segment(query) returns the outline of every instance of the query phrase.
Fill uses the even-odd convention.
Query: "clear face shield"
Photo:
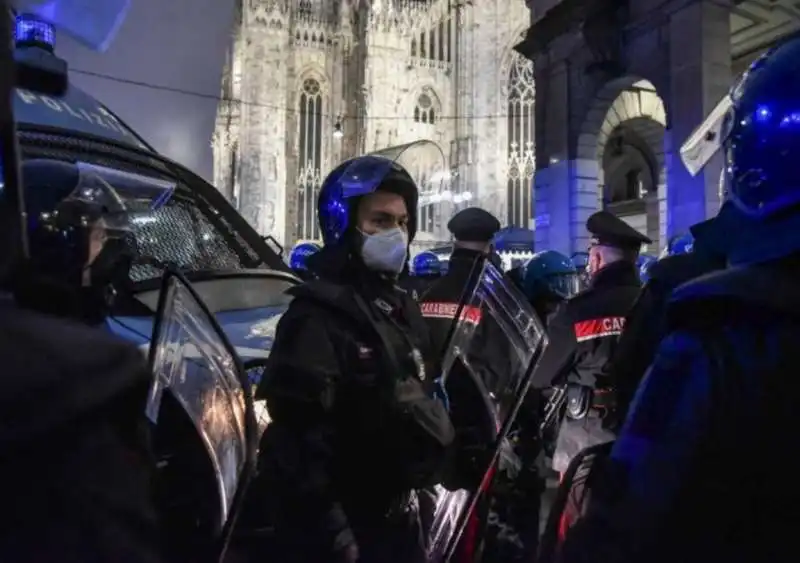
[[[49,229],[89,228],[98,223],[105,231],[107,237],[123,236],[132,230],[131,219],[139,214],[152,212],[162,206],[172,195],[175,189],[175,183],[86,163],[78,162],[78,181],[71,193],[61,200],[52,211],[41,211],[38,219]],[[35,171],[38,162],[50,163],[46,161],[30,161],[25,165],[27,171]],[[30,190],[45,190],[47,186],[31,185]]]
[[[392,171],[406,171],[415,182],[419,191],[440,189],[446,177],[446,171],[444,154],[437,144],[431,141],[421,140],[410,143],[392,147],[373,152],[363,157],[353,159],[341,175],[339,182],[342,187],[342,198],[356,197],[374,192],[377,188]]]
[[[683,162],[690,174],[694,176],[700,172],[722,148],[724,143],[731,133],[734,122],[734,100],[730,95],[726,95],[714,108],[700,125],[693,132],[681,147],[680,152]]]

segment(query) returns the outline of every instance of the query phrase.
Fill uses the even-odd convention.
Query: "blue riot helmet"
[[[444,156],[438,145],[429,141],[419,141],[412,143],[387,149],[349,160],[341,164],[328,175],[322,185],[318,199],[318,219],[325,245],[336,245],[349,239],[346,235],[356,233],[356,206],[361,197],[379,191],[386,191],[398,194],[405,200],[409,216],[407,231],[409,242],[413,240],[417,229],[417,207],[420,190],[410,173],[423,171],[429,179],[424,189],[428,191],[439,191],[435,185],[444,179]]]
[[[663,258],[667,256],[672,256],[676,255],[687,254],[693,251],[694,243],[695,242],[694,237],[691,232],[689,232],[675,236],[670,240],[658,258]]]
[[[413,262],[413,275],[421,277],[438,277],[442,275],[442,264],[438,257],[432,252],[427,251],[421,253],[414,257]]]
[[[321,250],[320,246],[314,243],[305,242],[307,243],[301,243],[295,246],[290,255],[290,266],[293,271],[306,271],[308,258]]]
[[[566,299],[576,294],[580,289],[581,284],[579,272],[570,259],[557,251],[549,250],[537,253],[526,263],[523,278],[523,288],[529,299],[533,300],[544,291],[559,298]]]
[[[775,47],[755,61],[681,148],[681,156],[690,173],[698,174],[718,151],[723,150],[728,197],[738,212],[752,221],[759,222],[773,218],[783,210],[800,204],[800,106],[800,38],[794,37]]]

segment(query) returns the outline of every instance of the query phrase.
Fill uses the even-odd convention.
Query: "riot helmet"
[[[93,323],[102,321],[118,292],[124,289],[129,280],[129,271],[136,251],[131,222],[140,213],[163,203],[172,193],[170,186],[155,179],[139,182],[139,176],[82,162],[70,162],[42,159],[26,160],[22,166],[22,179],[26,202],[29,257],[25,264],[9,278],[9,287],[22,306],[57,315],[66,316]]]
[[[659,258],[676,255],[687,254],[693,251],[695,240],[691,231],[683,234],[674,236],[668,243],[662,252]]]
[[[291,269],[296,272],[304,272],[308,270],[307,261],[310,257],[321,250],[320,246],[314,243],[305,242],[296,245],[290,255],[290,260],[289,260]]]
[[[531,300],[541,298],[542,294],[559,299],[564,299],[574,296],[580,289],[580,277],[579,272],[570,259],[566,256],[554,250],[547,250],[535,254],[527,263],[524,268],[523,281],[523,286],[526,296]]]
[[[345,246],[351,255],[358,256],[368,268],[387,273],[399,274],[407,264],[408,249],[416,234],[419,189],[413,175],[431,178],[428,182],[441,182],[444,176],[444,157],[438,146],[430,141],[419,141],[348,160],[337,167],[323,182],[318,199],[318,219],[325,246]],[[401,197],[405,205],[402,215],[396,210],[378,210],[359,225],[359,207],[368,197],[378,193],[393,194]]]
[[[427,251],[421,253],[414,257],[413,262],[413,275],[420,277],[438,277],[442,275],[442,264],[438,257],[433,252]]]
[[[689,172],[695,175],[721,150],[724,156],[723,184],[727,185],[730,200],[741,213],[753,220],[762,221],[800,203],[800,169],[797,164],[800,157],[800,114],[796,103],[800,95],[800,39],[796,35],[772,49],[753,63],[704,121],[692,134],[681,149],[681,156]]]

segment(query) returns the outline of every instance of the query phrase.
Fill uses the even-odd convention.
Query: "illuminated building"
[[[223,79],[221,102],[213,141],[215,185],[237,204],[241,212],[262,234],[271,234],[288,248],[299,240],[319,240],[315,216],[316,194],[323,177],[341,160],[359,154],[420,139],[437,141],[448,161],[450,182],[443,193],[424,194],[420,211],[420,247],[449,241],[446,224],[453,212],[466,205],[479,205],[495,213],[505,225],[531,226],[531,189],[534,166],[533,64],[513,50],[530,24],[529,14],[522,0],[239,0],[230,58]],[[429,171],[415,170],[421,180]]]
[[[533,24],[518,50],[534,62],[537,90],[535,204],[537,248],[552,248],[568,254],[585,250],[589,241],[584,226],[588,215],[604,207],[616,213],[663,246],[670,237],[685,232],[689,226],[717,213],[721,160],[712,161],[703,173],[693,179],[682,165],[678,152],[682,143],[730,87],[734,78],[779,38],[800,28],[800,6],[793,0],[595,0],[528,0]]]

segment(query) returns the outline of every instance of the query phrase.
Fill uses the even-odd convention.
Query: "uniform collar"
[[[480,251],[462,248],[458,248],[453,251],[449,260],[448,273],[455,271],[465,270],[469,271],[477,258],[483,257],[486,258],[486,254]]]
[[[590,283],[590,287],[594,289],[613,286],[640,286],[641,282],[635,264],[625,261],[617,261],[599,270],[593,277]]]

